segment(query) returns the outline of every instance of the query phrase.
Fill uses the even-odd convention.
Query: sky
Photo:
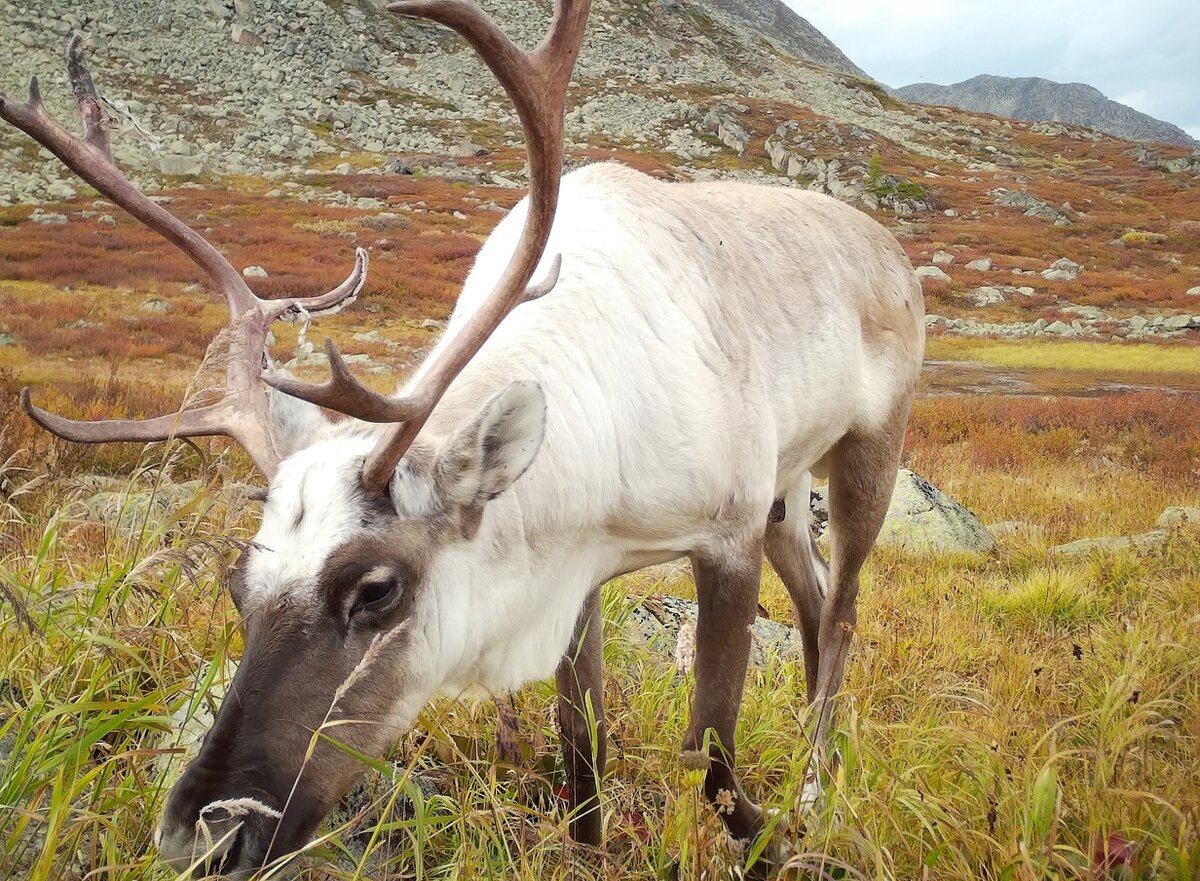
[[[1061,82],[1082,82],[1096,87],[1108,97],[1187,130],[1195,138],[1200,139],[1200,0],[900,0],[833,0],[783,0],[832,40],[852,61],[874,78],[894,88],[915,82],[956,83],[982,73],[1009,76],[1038,76]]]

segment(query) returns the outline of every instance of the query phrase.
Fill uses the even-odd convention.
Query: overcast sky
[[[1082,82],[1094,86],[1110,98],[1181,127],[1200,139],[1200,0],[902,0],[835,0],[784,0],[834,42],[857,65],[878,80],[895,88],[915,82],[956,83],[982,73],[1010,76],[1039,76],[1062,82]]]

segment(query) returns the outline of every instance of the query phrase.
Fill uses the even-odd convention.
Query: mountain
[[[948,86],[929,83],[917,83],[894,90],[894,95],[911,102],[952,107],[1028,121],[1052,121],[1081,125],[1130,140],[1159,142],[1188,147],[1195,147],[1198,143],[1182,129],[1109,99],[1092,86],[1079,83],[1060,83],[1037,77],[1013,78],[989,75],[982,75]]]
[[[867,74],[858,67],[833,43],[809,22],[780,0],[704,0],[708,5],[721,10],[731,17],[740,20],[773,40],[786,50],[797,57],[834,71],[866,78]]]

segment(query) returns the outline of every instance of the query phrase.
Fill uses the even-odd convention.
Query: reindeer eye
[[[398,582],[392,578],[386,581],[367,582],[361,589],[355,607],[355,611],[360,610],[375,611],[387,605],[397,592]]]

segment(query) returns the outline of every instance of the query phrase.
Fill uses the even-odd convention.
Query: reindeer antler
[[[70,41],[67,57],[68,77],[82,123],[83,138],[72,135],[45,112],[36,76],[30,80],[28,100],[22,104],[13,103],[0,93],[0,117],[45,147],[88,184],[187,255],[211,279],[226,300],[229,313],[230,347],[224,398],[214,404],[147,420],[74,421],[33,406],[28,389],[21,391],[22,408],[40,425],[63,439],[91,443],[118,441],[156,441],[179,437],[224,435],[236,439],[269,478],[281,458],[270,433],[266,392],[260,382],[269,327],[274,320],[335,311],[356,298],[366,281],[367,254],[359,248],[352,274],[334,290],[317,297],[262,300],[250,290],[242,276],[210,242],[137,189],[115,164],[109,142],[108,121],[83,57],[81,37],[77,35]]]
[[[547,281],[530,288],[531,278],[546,248],[557,203],[563,163],[564,106],[567,87],[581,46],[592,0],[557,0],[549,31],[540,44],[531,51],[520,50],[486,13],[470,0],[402,0],[386,7],[394,13],[436,21],[456,30],[472,46],[496,76],[515,105],[525,135],[530,169],[529,210],[514,254],[490,295],[453,337],[408,395],[393,399],[371,391],[354,380],[330,343],[331,381],[321,386],[268,376],[266,381],[283,392],[368,421],[399,423],[381,439],[364,464],[363,485],[378,491],[388,486],[395,468],[452,382],[505,317],[520,303],[546,293],[557,279],[560,264],[557,259]]]

